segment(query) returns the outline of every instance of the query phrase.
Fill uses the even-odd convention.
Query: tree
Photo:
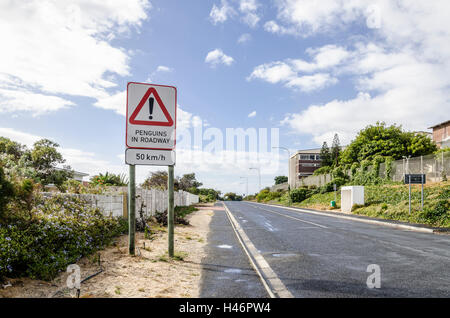
[[[274,178],[275,184],[275,185],[282,184],[288,182],[288,177],[286,176],[278,176]]]
[[[202,184],[202,183],[197,181],[195,175],[195,173],[191,173],[189,174],[185,174],[179,179],[179,183],[178,187],[179,189],[184,191],[188,191],[193,188],[195,189],[203,185]]]
[[[408,154],[414,157],[422,156],[427,155],[433,153],[437,151],[437,147],[435,143],[427,136],[423,134],[419,134],[409,133],[409,142],[407,148]]]
[[[325,167],[332,166],[333,162],[331,155],[330,150],[327,144],[327,142],[324,142],[320,153],[321,163],[321,167]]]
[[[62,155],[57,149],[59,145],[51,140],[43,139],[34,143],[33,148],[30,153],[24,153],[24,156],[28,156],[31,161],[31,164],[36,171],[37,178],[44,185],[52,183],[59,187],[68,179],[73,177],[73,172],[69,166],[64,166],[63,169],[58,169],[56,166],[65,162],[65,160]]]
[[[14,195],[14,187],[12,183],[8,180],[6,179],[3,168],[0,165],[0,221],[2,221],[4,217],[5,211],[6,206],[13,197]]]
[[[355,162],[361,163],[364,160],[372,161],[376,156],[391,157],[395,160],[399,160],[404,156],[417,156],[430,154],[436,151],[437,147],[428,137],[410,132],[403,132],[401,126],[392,125],[388,126],[383,122],[378,122],[374,125],[369,125],[360,131],[356,137],[343,152],[341,158],[341,164],[351,164]]]
[[[339,162],[339,159],[341,150],[339,137],[337,133],[334,136],[331,149],[331,160],[333,165],[338,166]]]
[[[17,142],[13,141],[8,138],[4,137],[0,137],[0,153],[8,154],[13,156],[15,160],[18,160],[23,154],[25,150],[25,146],[24,146]]]
[[[236,194],[236,193],[231,192],[224,194],[224,199],[227,201],[242,201],[242,196]]]
[[[158,188],[167,189],[168,176],[168,172],[160,170],[161,171],[151,172],[149,177],[142,183],[141,187],[148,189],[154,188]]]

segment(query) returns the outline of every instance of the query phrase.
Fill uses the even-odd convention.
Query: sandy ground
[[[175,226],[175,259],[169,259],[167,252],[167,232],[162,228],[149,239],[145,239],[143,232],[136,234],[136,256],[128,256],[128,236],[122,236],[117,239],[115,245],[99,252],[103,272],[81,284],[80,297],[199,297],[202,265],[201,261],[205,254],[209,225],[213,212],[209,207],[199,207],[200,210],[189,215],[190,226]],[[61,273],[55,280],[49,282],[27,279],[7,279],[11,286],[4,288],[0,287],[0,297],[75,297],[76,291],[66,288],[67,273]],[[84,258],[77,263],[81,269],[81,280],[99,271],[98,254]]]

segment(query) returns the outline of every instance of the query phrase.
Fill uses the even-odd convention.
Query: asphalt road
[[[415,232],[396,229],[383,226],[289,210],[283,208],[261,205],[245,202],[226,202],[227,207],[242,227],[249,238],[290,292],[296,297],[450,297],[450,236]],[[379,265],[381,276],[381,288],[367,288],[367,279],[373,272],[367,272],[367,267],[372,264]],[[251,294],[252,290],[235,289],[235,297],[262,297],[258,294]],[[218,228],[213,229],[211,236],[217,235]],[[224,223],[215,223],[219,219],[213,220],[213,227]]]

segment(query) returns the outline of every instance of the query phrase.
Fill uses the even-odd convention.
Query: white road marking
[[[431,228],[424,228],[402,224],[391,223],[374,220],[359,218],[348,216],[343,215],[324,213],[316,211],[305,210],[300,208],[284,207],[276,206],[269,204],[263,204],[254,202],[254,204],[266,205],[284,209],[291,210],[298,213],[303,213],[323,216],[337,218],[344,219],[352,221],[379,225],[387,227],[391,227],[403,230],[410,231],[422,232],[427,233],[434,233],[434,230]]]
[[[318,227],[324,228],[328,228],[328,227],[323,225],[308,221],[306,221],[302,219],[295,217],[291,216],[281,213],[276,212],[274,211],[259,207],[254,207],[271,213],[274,213],[283,216],[287,218],[293,219],[301,222],[314,225]]]
[[[217,247],[225,249],[232,249],[232,246],[228,245],[221,245],[217,246]]]

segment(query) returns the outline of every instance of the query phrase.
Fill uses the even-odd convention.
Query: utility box
[[[344,187],[341,187],[341,211],[344,212],[351,212],[352,208],[354,204],[363,205],[364,205],[364,186],[348,186]]]

